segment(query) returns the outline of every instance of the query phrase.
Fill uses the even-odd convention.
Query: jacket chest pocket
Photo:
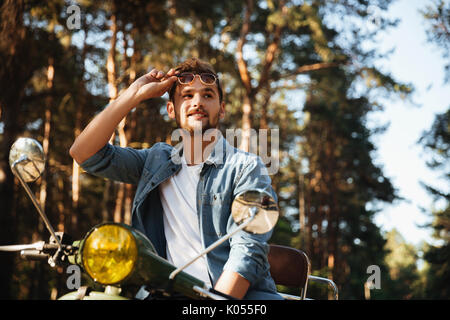
[[[231,206],[230,205],[230,196],[226,193],[209,193],[203,195],[203,199],[205,207],[210,212],[210,216],[209,214],[206,215],[212,218],[212,226],[214,230],[209,230],[210,232],[214,232],[218,237],[223,236],[226,232],[228,220],[229,219]]]
[[[222,206],[225,201],[226,195],[225,197],[225,193],[206,193],[208,194],[204,194],[204,203],[205,205],[214,206]]]

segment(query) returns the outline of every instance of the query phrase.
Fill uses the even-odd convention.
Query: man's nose
[[[192,106],[199,107],[203,106],[203,95],[202,97],[201,93],[196,93],[193,95],[192,102]]]
[[[193,96],[191,101],[193,106],[197,106],[198,107],[203,106],[203,95],[201,91],[201,89],[203,86],[201,82],[199,77],[195,77],[193,82],[191,85],[194,89],[194,91]]]

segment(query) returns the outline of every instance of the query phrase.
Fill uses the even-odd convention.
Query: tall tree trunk
[[[116,53],[117,33],[117,26],[116,15],[112,13],[111,19],[111,23],[110,30],[112,34],[110,42],[110,48],[107,60],[107,75],[109,94],[110,102],[116,99],[118,94],[118,90],[116,72],[116,66],[115,57]]]
[[[248,152],[250,151],[251,134],[252,124],[252,120],[253,100],[250,96],[246,94],[244,97],[244,99],[242,111],[243,112],[242,117],[242,131],[241,144],[239,147],[240,149],[245,151]]]
[[[251,77],[248,68],[247,63],[244,58],[243,49],[246,42],[246,38],[250,30],[250,19],[253,9],[253,0],[247,0],[246,3],[244,21],[241,30],[240,36],[237,42],[236,53],[237,65],[241,80],[244,87],[244,93],[242,111],[242,133],[240,149],[248,152],[250,148],[250,130],[252,125],[251,114],[253,107],[253,88],[251,82]]]
[[[45,108],[44,119],[43,138],[42,145],[46,163],[46,169],[43,173],[40,179],[39,196],[39,202],[43,211],[46,212],[46,208],[48,184],[48,180],[50,176],[49,171],[49,155],[50,139],[52,123],[52,106],[54,102],[52,95],[48,95],[45,99]],[[48,286],[48,283],[43,281],[42,275],[43,271],[41,265],[37,263],[32,265],[34,275],[32,281],[36,285],[29,291],[33,299],[37,299],[43,290],[43,288]],[[53,57],[48,58],[47,77],[46,89],[50,92],[53,88],[54,82],[54,75],[55,71],[54,66],[54,61]],[[37,235],[40,239],[44,233],[44,224],[41,218],[39,219],[37,225]]]
[[[328,220],[327,237],[328,241],[327,252],[328,256],[327,263],[327,267],[329,271],[329,279],[336,281],[337,268],[338,262],[338,234],[340,209],[337,197],[338,193],[338,187],[335,173],[337,169],[336,161],[333,151],[336,147],[332,139],[325,144],[327,158],[328,176],[329,177],[327,182],[329,189],[328,203],[330,203],[330,209],[328,213]],[[334,135],[330,133],[330,140]],[[331,299],[331,292],[329,296]]]
[[[116,48],[118,27],[117,24],[117,18],[114,12],[111,16],[111,24],[110,28],[112,35],[110,43],[110,48],[107,60],[107,73],[109,92],[110,103],[117,98],[118,94],[118,88],[116,72]],[[118,188],[114,210],[113,215],[113,222],[121,222],[121,215],[124,191],[123,183],[120,183]],[[119,124],[117,129],[119,134],[119,139],[121,147],[126,142],[123,135],[123,130],[125,123],[125,117]],[[111,182],[110,182],[109,180],[105,183],[108,190]],[[114,133],[110,141],[114,144]],[[104,199],[106,203],[110,199],[108,194],[108,198]]]
[[[256,96],[261,89],[265,87],[269,90],[270,76],[270,71],[275,59],[276,55],[279,50],[279,45],[281,37],[281,33],[283,28],[283,23],[277,25],[272,35],[271,41],[267,48],[261,71],[260,78],[256,87],[253,87],[251,83],[252,81],[247,63],[244,58],[243,49],[246,42],[246,38],[250,30],[251,24],[250,20],[254,6],[254,0],[247,0],[245,8],[244,19],[236,48],[236,57],[238,69],[244,88],[244,94],[242,110],[242,135],[241,144],[239,148],[245,151],[249,152],[252,146],[251,145],[252,114],[254,111],[254,105]],[[283,17],[287,14],[287,8],[282,0],[280,3],[281,13]]]
[[[67,194],[67,192],[64,181],[62,175],[60,175],[57,181],[58,190],[62,190],[58,196],[55,200],[57,209],[58,217],[58,221],[57,230],[59,231],[63,231],[65,230],[64,225],[65,227],[65,211],[66,213],[65,204],[65,196],[63,195]]]
[[[78,107],[76,113],[75,125],[74,132],[74,140],[78,137],[81,132],[81,129],[83,125],[83,115],[85,107],[86,101],[86,88],[84,79],[85,69],[85,63],[87,51],[87,41],[89,29],[84,22],[83,24],[84,36],[83,42],[83,46],[81,54],[81,58],[82,68],[81,77],[79,82],[78,95]],[[78,212],[80,189],[80,168],[77,162],[73,159],[72,166],[72,183],[71,187],[72,191],[72,212],[70,224],[71,231],[75,234],[77,233],[78,223]]]
[[[130,60],[129,73],[129,80],[128,85],[131,85],[136,79],[137,72],[136,67],[138,56],[138,50],[136,42],[137,29],[133,28],[130,35],[133,41],[133,53]],[[134,192],[133,186],[129,184],[125,184],[124,217],[123,222],[126,224],[131,224],[132,206],[132,201]],[[136,135],[136,129],[138,109],[136,108],[129,117],[129,124],[128,128],[126,132],[126,138],[128,142],[133,140]]]
[[[310,174],[306,174],[308,178],[309,176],[308,183],[303,184],[305,185],[304,194],[305,192],[305,211],[309,213],[308,214],[306,224],[306,228],[307,232],[306,233],[307,237],[306,244],[306,252],[308,255],[312,255],[313,251],[313,243],[312,232],[313,218],[311,214],[311,184],[309,183],[310,179]]]
[[[22,45],[26,36],[26,32],[23,24],[24,0],[4,0],[0,9],[0,54],[2,58],[2,68],[0,68],[0,80],[3,87],[8,89],[3,91],[0,97],[1,120],[4,126],[0,148],[0,201],[2,209],[2,214],[0,214],[0,225],[2,229],[0,233],[0,245],[16,243],[16,231],[17,227],[15,222],[14,201],[15,197],[14,190],[14,177],[9,166],[9,150],[19,131],[21,129],[18,124],[19,116],[19,110],[24,91],[24,85],[23,80],[32,74],[29,69],[27,75],[16,70],[22,71],[21,64],[21,57],[16,53],[22,50]],[[9,299],[13,298],[11,290],[11,280],[14,267],[14,255],[5,253],[0,255],[0,263],[1,267],[0,278],[0,299]]]
[[[136,68],[137,66],[137,62],[139,58],[139,54],[136,41],[137,33],[138,32],[136,28],[133,28],[130,35],[131,39],[133,43],[133,53],[130,60],[129,73],[129,77],[128,86],[132,84],[136,80],[137,72]],[[140,110],[139,108],[135,108],[131,113],[129,117],[129,121],[128,128],[126,132],[126,137],[128,142],[135,140],[136,134],[136,128],[138,115]]]
[[[269,128],[267,115],[268,109],[270,102],[271,95],[270,88],[267,88],[267,90],[264,95],[264,100],[262,104],[261,103],[260,118],[259,128],[262,129],[267,129]]]
[[[126,214],[124,210],[124,203],[126,203],[126,188],[124,183],[119,183],[118,188],[118,192],[116,198],[116,203],[114,213],[114,222],[122,222]],[[126,117],[124,117],[120,122],[117,128],[119,139],[119,143],[121,147],[127,147],[128,144],[127,135],[125,131]],[[123,29],[122,34],[123,34],[124,48],[122,69],[125,71],[127,66],[126,50],[127,48],[126,33]],[[112,55],[111,61],[112,65],[116,64],[114,58],[116,54]],[[114,76],[116,84],[116,96],[118,90],[117,77]],[[115,44],[111,43],[111,52],[114,50],[115,53]],[[117,25],[114,29],[117,30]]]
[[[43,140],[42,145],[44,154],[46,161],[47,167],[48,169],[49,157],[49,149],[50,141],[51,125],[52,111],[53,97],[50,95],[45,98],[45,116],[44,125]],[[49,170],[45,170],[42,176],[41,181],[39,196],[40,204],[45,213],[47,194],[47,181],[49,174],[48,175]],[[54,59],[51,57],[48,64],[47,71],[47,88],[50,92],[52,90],[54,82]],[[40,222],[39,226],[42,226],[42,222]]]
[[[305,199],[304,176],[302,172],[300,172],[299,175],[298,183],[298,187],[299,193],[298,191],[299,201],[299,223],[300,227],[299,231],[300,235],[300,248],[304,250],[309,246],[307,246],[308,236],[308,229],[306,225],[306,212]]]

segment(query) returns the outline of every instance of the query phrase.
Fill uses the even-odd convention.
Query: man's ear
[[[219,118],[222,119],[224,119],[225,115],[225,103],[223,100],[220,104]]]
[[[174,105],[172,101],[168,101],[166,107],[168,114],[169,118],[174,119],[175,119],[175,114]]]

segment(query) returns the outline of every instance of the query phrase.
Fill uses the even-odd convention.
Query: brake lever
[[[40,260],[45,260],[49,258],[48,254],[42,253],[42,251],[32,249],[28,249],[26,250],[22,250],[20,253],[20,255],[22,259],[35,261]]]

